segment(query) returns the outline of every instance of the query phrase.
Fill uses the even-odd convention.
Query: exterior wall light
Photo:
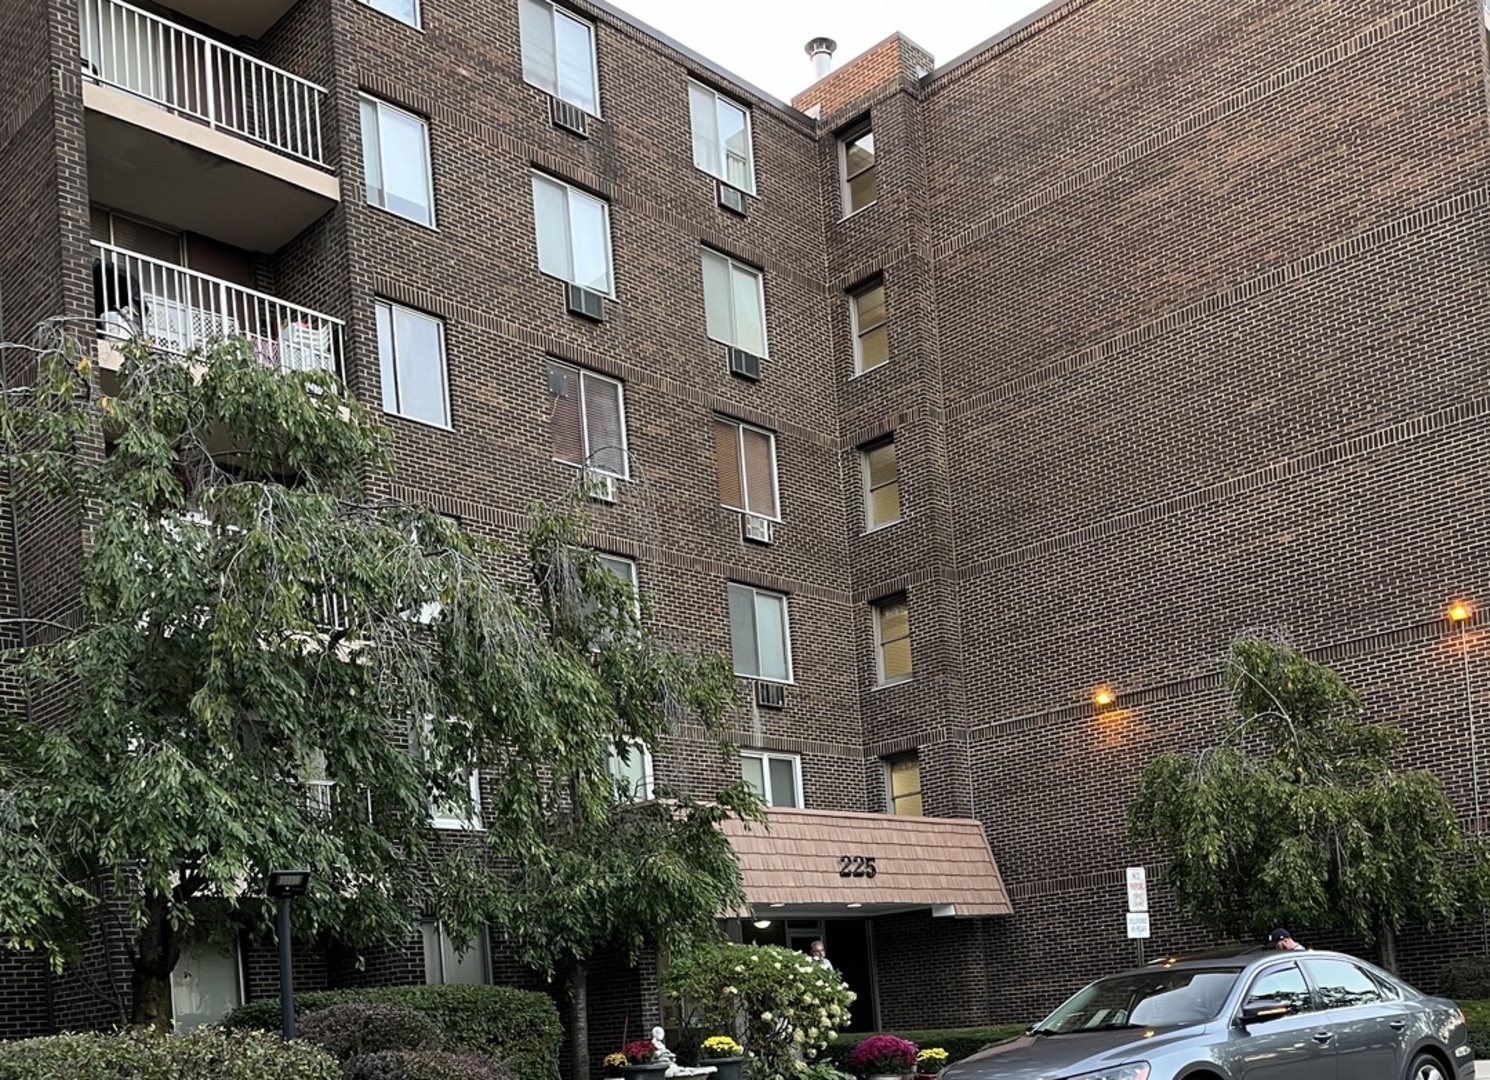
[[[1108,686],[1099,686],[1092,692],[1092,703],[1098,709],[1104,709],[1113,705],[1116,700],[1115,692]]]
[[[1445,613],[1449,623],[1461,624],[1469,620],[1473,614],[1473,610],[1468,603],[1462,600],[1454,600]]]

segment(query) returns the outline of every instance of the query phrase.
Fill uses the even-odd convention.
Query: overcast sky
[[[803,47],[812,37],[827,36],[837,41],[836,67],[897,30],[931,52],[941,65],[1042,5],[1045,0],[745,0],[741,3],[700,0],[610,0],[615,5],[774,96],[787,101],[812,81],[810,64]]]

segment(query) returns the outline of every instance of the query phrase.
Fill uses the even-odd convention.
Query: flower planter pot
[[[699,1066],[713,1066],[716,1070],[713,1080],[741,1080],[744,1060],[744,1056],[731,1056],[733,1057],[714,1058],[706,1057],[699,1060]]]
[[[626,1080],[663,1080],[669,1067],[669,1062],[653,1062],[644,1064],[630,1064],[619,1067],[620,1075]]]

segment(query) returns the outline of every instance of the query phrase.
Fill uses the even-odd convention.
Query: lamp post
[[[277,901],[277,930],[279,953],[279,989],[282,1017],[282,1038],[287,1041],[295,1036],[290,908],[290,901],[308,892],[310,872],[306,870],[272,871],[269,876],[268,894]]]

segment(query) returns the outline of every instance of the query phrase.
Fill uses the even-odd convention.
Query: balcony
[[[327,162],[321,135],[324,89],[229,47],[118,0],[80,0],[80,27],[88,149],[88,169],[91,200],[255,251],[274,252],[328,211],[340,198],[338,181]]]
[[[259,38],[266,32],[296,4],[297,0],[170,0],[168,6],[199,23],[214,27],[233,37]]]
[[[287,370],[341,370],[342,321],[185,268],[95,241],[94,279],[100,366],[106,370],[118,370],[120,355],[115,343],[139,336],[167,353],[182,355],[232,336],[244,337],[263,364]]]

